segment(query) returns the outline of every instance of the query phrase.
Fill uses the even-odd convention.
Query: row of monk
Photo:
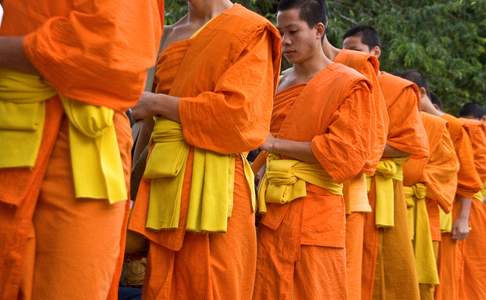
[[[74,0],[3,1],[4,17],[0,32],[0,300],[25,299],[116,299],[127,237],[142,236],[148,243],[147,264],[143,287],[143,299],[486,299],[486,236],[481,231],[486,224],[483,187],[486,180],[486,125],[479,121],[480,108],[470,104],[461,120],[441,111],[439,100],[433,97],[423,76],[417,71],[406,72],[401,78],[380,70],[379,60],[382,49],[377,31],[369,26],[355,26],[344,35],[341,49],[332,46],[326,38],[327,14],[325,0],[281,0],[278,5],[277,25],[229,0],[188,0],[188,15],[163,30],[163,0],[118,1]],[[125,113],[130,107],[132,117],[143,122],[133,153],[129,120]],[[133,177],[136,188],[134,207],[129,207],[131,160],[141,174]],[[147,71],[157,60],[153,92],[143,92]],[[292,66],[281,73],[282,54]],[[251,164],[246,152],[262,150]]]

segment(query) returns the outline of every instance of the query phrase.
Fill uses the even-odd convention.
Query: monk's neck
[[[316,74],[327,66],[333,62],[327,58],[320,49],[317,53],[302,63],[294,64],[294,73],[298,78],[302,79],[306,79],[308,80],[315,76]]]
[[[422,111],[439,117],[445,114],[445,113],[435,107],[429,97],[425,95],[421,96],[423,97],[421,101],[420,102],[420,110]]]
[[[331,60],[332,61],[334,61],[336,57],[339,53],[342,50],[333,46],[328,40],[326,35],[323,40],[322,45],[325,56]]]
[[[194,5],[189,2],[188,19],[190,23],[205,23],[222,13],[225,10],[231,7],[234,4],[228,0],[210,0],[208,1],[202,1],[207,3],[202,4]]]

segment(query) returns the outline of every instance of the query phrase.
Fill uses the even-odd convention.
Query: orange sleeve
[[[331,176],[335,180],[340,182],[353,177],[360,173],[370,154],[369,139],[369,129],[373,118],[371,106],[370,93],[370,89],[366,81],[363,80],[354,85],[349,95],[332,116],[330,124],[324,133],[314,137],[311,144],[313,153],[321,165]]]
[[[440,140],[430,152],[430,156],[429,161],[425,167],[424,172],[424,177],[427,188],[427,196],[432,199],[437,201],[444,211],[449,212],[451,209],[455,197],[457,185],[457,174],[459,167],[459,165],[451,138],[446,128],[444,127]]]
[[[80,101],[109,107],[119,110],[124,110],[134,105],[143,90],[147,71],[155,62],[161,34],[160,14],[158,3],[154,0],[120,2],[112,0],[99,1],[87,0],[83,1],[74,1],[73,8],[64,16],[51,17],[34,31],[24,37],[24,49],[28,58],[45,79],[62,95]]]
[[[180,98],[179,111],[185,142],[198,148],[214,151],[222,154],[245,152],[256,148],[262,144],[269,133],[275,83],[278,79],[274,77],[275,69],[273,55],[271,34],[265,30],[254,36],[253,40],[239,58],[216,82],[214,90],[204,92],[195,97],[186,97]],[[201,74],[200,80],[204,80],[204,74]]]
[[[410,86],[405,88],[398,98],[388,107],[389,119],[390,123],[387,144],[401,151],[409,154],[411,158],[419,159],[428,157],[428,141],[425,129],[418,108],[418,94],[414,87]]]
[[[476,193],[482,189],[482,183],[478,173],[475,167],[474,160],[474,156],[471,141],[463,127],[460,134],[457,138],[455,147],[460,166],[458,177],[458,183],[457,194],[465,198],[470,198]]]

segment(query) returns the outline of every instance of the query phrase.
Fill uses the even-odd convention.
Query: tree
[[[335,45],[340,46],[343,33],[352,26],[358,24],[368,24],[373,26],[380,32],[383,43],[382,69],[392,73],[415,68],[425,74],[433,91],[441,97],[448,111],[456,112],[463,103],[472,101],[486,104],[486,0],[456,0],[452,1],[442,0],[377,0],[373,1],[353,0],[328,1],[329,16],[328,31],[329,38]],[[236,1],[274,21],[278,0],[243,0]],[[186,0],[172,0],[167,6],[167,18],[169,25],[186,12]]]

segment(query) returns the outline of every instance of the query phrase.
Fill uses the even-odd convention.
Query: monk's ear
[[[426,95],[427,95],[427,91],[424,87],[420,87],[420,91],[421,97],[422,97]]]
[[[317,37],[322,41],[324,37],[326,32],[326,28],[324,24],[320,22],[315,25],[315,26]]]
[[[376,46],[371,49],[371,53],[369,53],[376,57],[379,58],[381,55],[381,48],[378,46]]]

